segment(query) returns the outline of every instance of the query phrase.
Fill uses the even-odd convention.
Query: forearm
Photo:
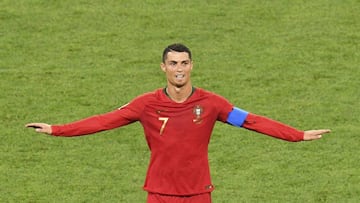
[[[132,121],[123,117],[119,110],[118,110],[104,114],[94,116],[77,121],[62,125],[52,125],[51,127],[53,136],[78,136],[91,134],[106,130],[108,130],[122,126],[131,123]]]
[[[89,118],[70,123],[62,125],[53,125],[51,126],[52,132],[51,134],[55,136],[78,136],[91,134],[105,130],[106,130],[102,125],[101,127],[99,120],[97,117],[98,116],[94,116]]]
[[[304,138],[304,132],[282,123],[268,118],[263,116],[260,116],[255,114],[249,113],[245,120],[245,121],[242,126],[244,128],[258,132],[267,135],[280,139],[293,142],[302,141]]]

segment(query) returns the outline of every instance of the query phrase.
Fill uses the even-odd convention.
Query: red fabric
[[[161,89],[159,89],[153,92],[144,94],[136,98],[128,104],[118,109],[108,113],[91,117],[78,121],[63,125],[56,125],[52,126],[52,131],[54,136],[77,136],[90,134],[123,126],[138,121],[142,124],[147,142],[151,153],[150,161],[144,186],[144,189],[151,193],[164,194],[178,196],[191,196],[206,193],[210,193],[214,188],[211,182],[208,159],[208,145],[213,128],[216,121],[226,122],[229,113],[234,106],[222,97],[198,88],[197,88],[191,97],[183,103],[176,103],[169,99]],[[291,141],[299,141],[303,139],[303,132],[268,118],[249,113],[242,127],[258,132],[272,136],[281,139]]]
[[[176,103],[169,99],[161,89],[154,92],[145,94],[136,98],[127,105],[115,111],[101,115],[95,116],[75,122],[69,124],[52,126],[53,135],[58,136],[73,136],[89,134],[122,126],[136,121],[140,121],[144,129],[145,136],[151,153],[150,161],[144,186],[144,189],[150,192],[155,193],[174,195],[193,195],[211,192],[214,188],[211,183],[208,159],[208,145],[213,128],[216,121],[226,122],[227,117],[233,106],[224,98],[207,91],[197,88],[191,97],[183,103]]]
[[[178,196],[164,195],[153,193],[149,193],[147,199],[147,203],[211,203],[211,193],[205,193],[197,195],[189,196]]]
[[[105,114],[99,115],[94,116],[64,125],[52,125],[52,135],[57,136],[67,136],[65,137],[78,136],[92,134],[98,132],[115,128],[126,125],[134,121],[130,120],[124,114],[129,113],[125,111],[119,109]]]
[[[255,114],[249,113],[242,127],[251,130],[264,134],[280,139],[293,142],[302,141],[304,136],[304,132],[274,120],[261,116]]]

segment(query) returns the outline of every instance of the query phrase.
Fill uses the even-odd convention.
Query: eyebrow
[[[188,59],[187,60],[179,61],[171,60],[168,62],[172,63],[176,63],[180,62],[181,63],[189,62],[192,60]]]

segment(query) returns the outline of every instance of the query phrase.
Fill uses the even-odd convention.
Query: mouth
[[[175,77],[178,79],[182,79],[186,76],[183,74],[177,74]]]

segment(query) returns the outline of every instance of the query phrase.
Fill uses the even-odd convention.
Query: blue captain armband
[[[234,126],[241,127],[245,121],[247,116],[249,113],[239,108],[236,107],[235,106],[229,114],[227,119],[227,123],[228,123]]]

